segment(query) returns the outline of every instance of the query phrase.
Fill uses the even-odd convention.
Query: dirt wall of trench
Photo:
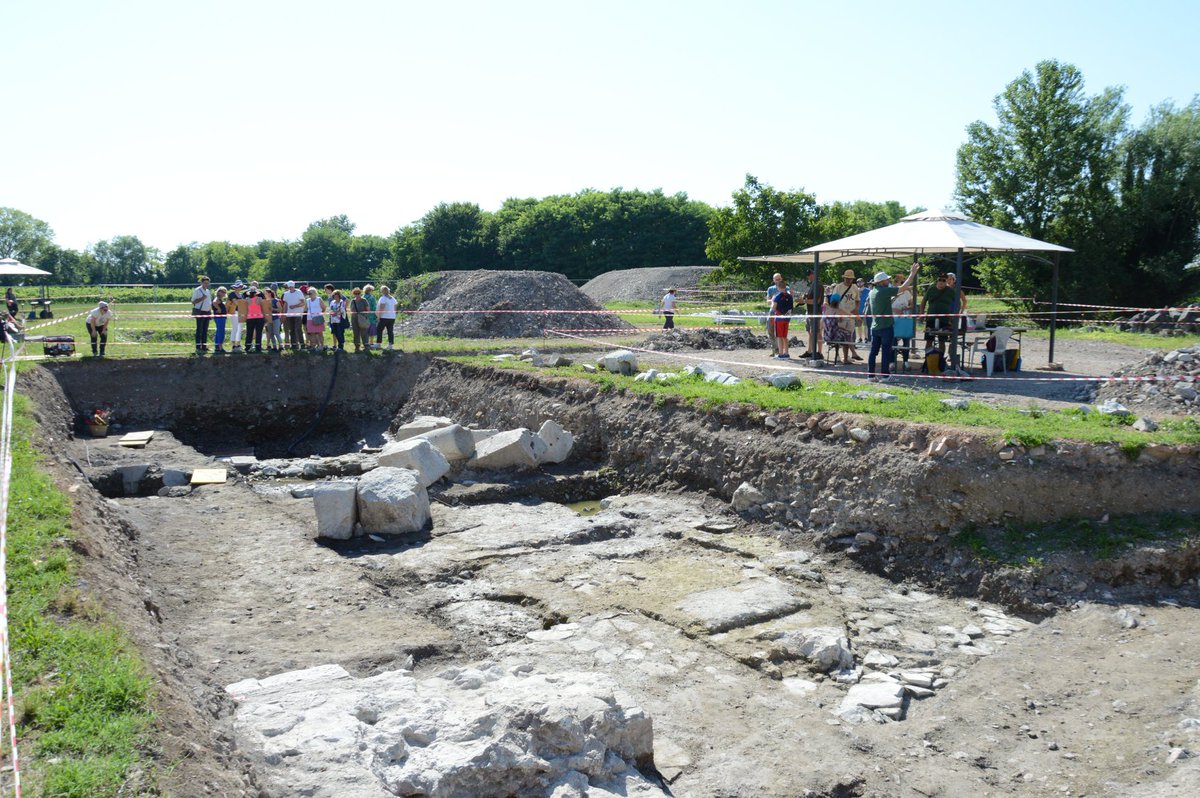
[[[1010,462],[999,458],[1003,445],[993,434],[933,425],[840,414],[777,413],[772,427],[758,408],[735,407],[706,411],[690,404],[620,391],[603,392],[590,382],[434,361],[397,415],[397,423],[418,414],[439,414],[481,427],[537,427],[552,418],[576,435],[575,455],[615,469],[621,481],[632,487],[689,487],[728,499],[743,481],[755,486],[770,500],[784,504],[773,509],[805,525],[840,532],[866,531],[909,537],[935,535],[971,524],[985,526],[1011,521],[1043,522],[1065,518],[1200,509],[1200,447],[1149,446],[1133,461],[1115,446],[1064,442],[1027,451],[1013,448]],[[872,439],[864,445],[828,431],[838,421],[870,429]]]

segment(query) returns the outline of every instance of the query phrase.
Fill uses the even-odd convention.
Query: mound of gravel
[[[616,300],[649,300],[658,301],[671,286],[681,290],[697,288],[701,277],[716,269],[711,266],[681,266],[677,267],[642,268],[611,271],[595,277],[580,289],[594,302],[601,304]]]
[[[585,330],[628,328],[632,327],[615,314],[606,313],[561,274],[535,271],[501,271],[479,270],[441,272],[425,291],[416,313],[397,326],[403,333],[413,335],[442,335],[471,338],[531,337],[541,335],[545,328]],[[542,313],[514,312],[528,310],[551,311]]]
[[[1196,415],[1200,413],[1200,344],[1167,352],[1154,352],[1140,362],[1115,371],[1114,377],[1139,377],[1154,376],[1172,378],[1159,381],[1105,382],[1098,390],[1096,400],[1100,402],[1114,398],[1135,412],[1153,412]]]
[[[699,350],[713,350],[770,349],[770,341],[764,332],[757,334],[746,328],[736,328],[727,330],[714,330],[708,329],[690,330],[682,329],[651,335],[643,342],[642,347],[653,351],[668,352]]]

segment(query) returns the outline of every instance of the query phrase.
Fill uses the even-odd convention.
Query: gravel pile
[[[580,289],[596,303],[603,304],[616,300],[644,300],[659,301],[669,288],[674,287],[680,290],[696,288],[701,277],[713,271],[717,267],[705,266],[681,266],[677,267],[642,268],[611,271],[595,277]]]
[[[531,337],[541,335],[544,328],[594,330],[632,327],[618,316],[605,312],[561,274],[535,271],[501,271],[480,270],[442,272],[427,288],[417,310],[426,312],[415,314],[397,326],[400,332],[411,335],[441,335],[470,338]],[[543,309],[561,311],[581,311],[577,313],[519,313],[510,311]]]
[[[679,329],[649,336],[642,345],[642,348],[663,352],[673,352],[695,350],[713,350],[770,349],[770,343],[765,333],[756,334],[746,327],[737,329],[719,330],[704,329],[691,331]]]
[[[1115,399],[1136,412],[1143,411],[1195,415],[1200,414],[1200,400],[1198,388],[1200,384],[1200,344],[1163,353],[1155,352],[1139,362],[1116,371],[1113,376],[1151,376],[1180,377],[1184,380],[1134,382],[1130,383],[1108,382],[1102,385],[1097,394],[1097,401]]]

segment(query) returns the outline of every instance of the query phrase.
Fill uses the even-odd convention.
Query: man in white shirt
[[[304,348],[306,344],[305,334],[303,328],[303,319],[306,299],[303,293],[297,288],[294,281],[289,280],[286,284],[286,288],[281,298],[284,305],[284,329],[286,336],[288,348],[298,350]]]
[[[662,301],[661,306],[665,319],[663,329],[674,329],[674,316],[677,304],[676,289],[672,287],[667,292]]]
[[[191,298],[192,314],[195,318],[196,329],[195,334],[195,345],[197,354],[208,350],[207,335],[212,312],[212,305],[213,295],[209,288],[210,281],[208,276],[200,276],[200,283],[194,291]]]
[[[85,322],[91,342],[93,356],[104,357],[107,338],[107,327],[113,316],[106,301],[100,301],[97,307],[90,311],[87,316]]]

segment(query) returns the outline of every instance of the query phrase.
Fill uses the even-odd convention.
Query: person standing
[[[265,306],[268,312],[268,318],[264,328],[268,351],[279,351],[282,347],[282,321],[283,305],[282,301],[278,296],[275,288],[267,288],[264,293],[265,297]]]
[[[667,292],[662,299],[661,306],[664,317],[664,322],[663,329],[674,329],[674,317],[677,304],[676,289],[672,286]]]
[[[14,288],[10,286],[6,288],[5,299],[8,314],[14,317],[19,316],[19,303],[15,295]]]
[[[267,304],[256,288],[250,288],[244,300],[246,312],[246,328],[245,349],[248,353],[253,345],[254,353],[261,353],[263,334],[268,312]]]
[[[900,287],[898,295],[892,302],[892,312],[894,317],[904,317],[906,321],[905,327],[913,330],[913,321],[910,317],[914,306],[913,293],[913,284],[904,285],[903,275],[898,273],[894,277],[894,284]],[[914,338],[910,336],[894,338],[896,347],[898,347],[907,369],[913,344]],[[894,333],[899,331],[898,326],[893,322]]]
[[[97,307],[91,310],[86,317],[85,322],[91,342],[92,356],[104,357],[107,340],[107,330],[113,316],[106,301],[99,301]]]
[[[853,360],[862,362],[863,358],[859,355],[854,345],[857,319],[861,293],[853,270],[847,269],[843,274],[843,283],[833,289],[833,293],[841,298],[836,304],[839,315],[838,322],[847,334],[840,339],[845,343],[844,350],[844,355],[849,355]]]
[[[388,340],[387,349],[392,350],[394,346],[394,327],[396,319],[397,300],[390,293],[389,287],[385,285],[380,285],[380,296],[377,301],[378,319],[378,329],[376,341],[377,348],[381,348],[384,332],[386,329]]]
[[[934,286],[927,289],[920,307],[920,315],[926,316],[925,341],[927,351],[931,341],[935,341],[939,353],[945,356],[946,346],[953,329],[952,316],[956,291],[948,286],[948,274],[938,274]],[[958,362],[952,362],[951,366],[957,370]],[[951,347],[952,355],[955,348]],[[952,360],[957,360],[952,356]]]
[[[305,310],[306,318],[307,344],[311,351],[318,351],[324,349],[324,331],[325,327],[324,316],[326,310],[325,303],[321,300],[315,287],[309,287],[308,292],[308,297]]]
[[[208,350],[207,339],[209,323],[212,316],[212,303],[213,295],[209,289],[210,277],[200,276],[200,283],[194,291],[191,298],[192,314],[195,320],[195,346],[197,354]]]
[[[815,276],[814,271],[810,269],[806,278],[801,278],[792,289],[794,303],[796,307],[804,309],[803,317],[794,314],[794,318],[802,318],[802,327],[807,331],[815,328],[809,327],[810,323],[814,324],[818,334],[817,346],[820,347],[820,331],[821,325],[811,318],[813,305],[812,292],[812,282]],[[798,357],[807,358],[812,357],[812,352],[805,352]],[[807,335],[802,339],[807,341]]]
[[[894,319],[892,313],[892,304],[902,290],[908,290],[915,278],[920,265],[914,261],[907,280],[899,287],[891,285],[891,277],[887,272],[881,271],[874,276],[875,287],[868,293],[868,308],[872,317],[871,332],[871,344],[868,357],[868,379],[874,378],[877,355],[882,351],[882,359],[881,370],[884,378],[889,377],[893,355],[894,335]]]
[[[329,327],[336,342],[336,346],[339,351],[345,351],[345,330],[347,326],[347,304],[340,290],[334,289],[331,294],[328,305],[329,317]]]
[[[227,308],[229,317],[231,348],[232,352],[241,353],[242,347],[243,329],[246,321],[245,292],[245,284],[239,279],[232,286],[227,299]]]
[[[304,315],[305,305],[305,295],[298,290],[294,281],[289,280],[286,284],[286,289],[282,296],[284,307],[284,329],[286,333],[287,345],[289,349],[297,350],[302,348],[304,344],[302,319]]]
[[[768,319],[768,325],[770,329],[770,335],[774,337],[777,354],[771,356],[780,359],[790,359],[788,339],[790,316],[794,306],[794,297],[788,286],[784,282],[781,274],[774,274],[774,279],[776,291],[773,296]]]
[[[368,304],[368,312],[367,349],[374,348],[373,342],[376,338],[378,331],[378,316],[377,312],[378,303],[378,299],[374,293],[374,286],[371,284],[366,284],[363,288],[363,298]]]
[[[350,303],[350,313],[353,332],[353,340],[355,351],[359,352],[364,347],[369,349],[370,339],[368,334],[369,326],[368,312],[369,304],[362,294],[362,289],[355,287],[352,291],[352,299]]]
[[[774,297],[779,290],[779,286],[783,280],[781,273],[775,273],[772,278],[772,283],[768,288],[766,292],[767,304],[768,308],[767,315],[764,321],[767,329],[767,336],[770,342],[772,350],[772,357],[779,354],[777,341],[772,327],[771,308],[773,307]]]
[[[223,286],[217,288],[212,304],[212,310],[214,330],[214,354],[225,354],[223,347],[225,339],[228,316],[227,295],[227,289]]]

